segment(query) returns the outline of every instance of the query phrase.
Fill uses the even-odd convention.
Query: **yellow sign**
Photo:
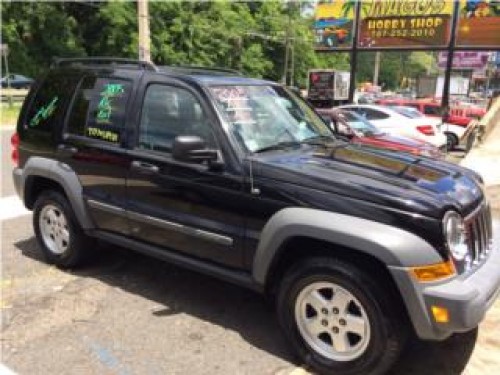
[[[354,31],[354,18],[356,1],[325,1],[318,4],[316,8],[315,16],[314,29],[316,37],[316,49],[320,50],[341,49],[347,49],[352,47],[352,43]]]
[[[388,0],[384,1],[378,0],[363,0],[361,4],[361,17],[359,25],[360,31],[358,44],[359,48],[379,48],[383,47],[400,48],[422,47],[431,46],[445,46],[449,43],[451,23],[453,11],[453,1],[447,0]]]

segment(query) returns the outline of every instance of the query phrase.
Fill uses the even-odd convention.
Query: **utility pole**
[[[291,3],[289,3],[285,6],[287,6],[287,13],[288,19],[286,31],[285,44],[285,57],[283,73],[282,80],[282,84],[286,85],[287,83],[287,76],[289,72],[289,55],[290,49],[291,25],[291,11],[292,13]]]
[[[137,0],[138,12],[138,16],[139,38],[139,47],[138,45],[139,53],[139,60],[151,61],[150,44],[150,34],[149,21],[148,0]]]
[[[288,66],[289,56],[289,51],[290,31],[290,16],[286,32],[285,49],[284,66],[282,80],[282,84],[286,85],[287,83]]]
[[[376,52],[375,53],[375,63],[374,67],[373,84],[374,86],[378,86],[379,75],[380,63],[381,53],[382,52],[378,51]]]

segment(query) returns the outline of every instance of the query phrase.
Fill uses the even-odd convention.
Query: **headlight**
[[[454,211],[449,211],[444,215],[443,222],[443,226],[444,234],[449,250],[455,261],[468,263],[466,258],[469,253],[469,249],[468,247],[465,227],[463,219],[459,214]]]

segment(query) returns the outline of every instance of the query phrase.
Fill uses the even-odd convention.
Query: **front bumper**
[[[458,276],[444,281],[432,283],[421,283],[410,277],[407,268],[391,267],[390,270],[399,288],[413,325],[418,336],[423,339],[432,340],[439,340],[444,339],[457,332],[464,332],[477,327],[484,317],[486,312],[495,301],[500,292],[500,246],[494,246],[488,256],[478,268],[467,274]],[[449,311],[449,321],[445,323],[436,323],[431,312],[431,306],[437,306],[445,308]]]

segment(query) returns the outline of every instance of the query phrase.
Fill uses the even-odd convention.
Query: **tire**
[[[446,146],[448,151],[454,150],[458,145],[459,141],[457,136],[454,134],[449,132],[445,132],[446,137],[447,141]]]
[[[95,247],[95,241],[86,235],[80,227],[71,207],[66,198],[60,192],[49,190],[41,193],[34,204],[33,224],[38,244],[47,262],[62,268],[76,267],[86,263]]]
[[[383,374],[391,367],[398,357],[406,341],[408,329],[401,307],[395,302],[387,288],[383,289],[365,273],[350,264],[328,258],[312,258],[301,262],[288,271],[280,286],[277,299],[277,314],[281,327],[301,360],[320,374],[352,375],[357,374]]]

